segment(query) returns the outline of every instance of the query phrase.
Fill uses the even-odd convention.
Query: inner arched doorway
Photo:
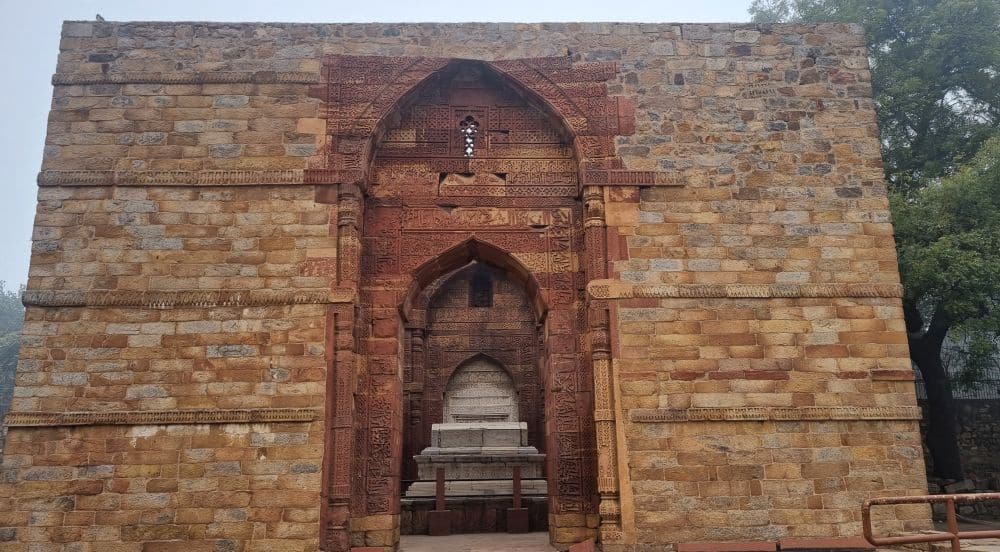
[[[365,199],[361,239],[357,352],[362,359],[355,399],[353,473],[351,516],[354,520],[399,519],[402,489],[427,428],[442,407],[440,399],[425,396],[418,375],[430,366],[449,371],[492,339],[527,357],[501,361],[515,375],[514,365],[531,367],[538,399],[531,402],[535,446],[546,454],[548,524],[554,541],[567,544],[595,535],[597,509],[595,443],[593,415],[593,376],[584,338],[587,322],[584,294],[583,217],[572,136],[545,104],[483,63],[456,61],[426,79],[387,120],[374,149]],[[476,271],[490,273],[520,290],[528,317],[511,321],[495,315],[482,326],[499,331],[495,340],[479,329],[468,334],[464,352],[454,336],[445,338],[436,350],[430,338],[427,308],[447,285],[466,285],[465,301],[474,300]],[[370,532],[380,539],[399,531],[399,525]],[[466,127],[475,126],[469,152]],[[531,394],[518,393],[519,409]]]
[[[416,295],[416,303],[404,310],[404,342],[415,345],[403,351],[403,429],[401,534],[426,534],[429,529],[428,512],[435,507],[432,482],[438,467],[447,471],[447,496],[452,532],[503,532],[510,529],[507,513],[512,506],[512,466],[519,465],[529,530],[544,530],[548,528],[544,455],[545,447],[542,345],[540,315],[523,284],[506,269],[476,259],[439,277]]]
[[[464,267],[444,275],[424,289],[413,308],[405,312],[405,340],[415,345],[403,353],[404,409],[403,486],[415,478],[413,457],[430,444],[431,425],[444,422],[455,423],[467,420],[526,422],[529,444],[545,452],[543,373],[544,366],[541,356],[540,313],[536,313],[527,290],[505,270],[481,261],[472,261]],[[501,402],[511,401],[506,418],[502,415]],[[509,397],[503,398],[508,381],[510,386]]]

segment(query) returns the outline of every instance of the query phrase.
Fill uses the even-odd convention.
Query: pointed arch
[[[498,86],[511,90],[527,103],[546,116],[552,127],[560,132],[568,145],[574,149],[574,158],[579,162],[582,158],[576,138],[578,134],[573,125],[579,126],[585,117],[576,102],[550,80],[545,79],[545,90],[570,113],[564,113],[548,99],[518,80],[518,76],[528,76],[545,75],[539,71],[519,72],[514,68],[530,68],[525,64],[512,65],[502,62],[491,62],[468,59],[451,59],[442,64],[440,59],[423,65],[439,67],[402,93],[397,95],[391,106],[378,114],[365,146],[365,167],[369,171],[379,144],[385,136],[388,129],[428,88],[450,80],[464,68],[471,67],[481,70],[489,79],[497,82]],[[383,103],[393,96],[388,95],[376,103]],[[566,67],[570,66],[567,58]]]
[[[410,314],[417,305],[420,294],[440,278],[475,261],[483,263],[504,271],[525,290],[536,317],[536,323],[540,324],[544,322],[548,309],[536,279],[530,270],[509,253],[494,245],[475,237],[471,237],[446,250],[417,268],[411,273],[412,281],[400,307],[400,313],[404,321],[410,319]]]
[[[517,390],[516,379],[507,366],[502,362],[489,355],[482,353],[472,355],[456,365],[442,377],[446,382],[443,394],[443,408],[442,417],[443,421],[448,422],[450,417],[456,416],[455,405],[450,402],[461,394],[462,389],[456,386],[458,378],[477,364],[482,364],[502,374],[499,381],[485,381],[464,382],[480,389],[486,388],[501,393],[500,397],[506,396],[509,403],[502,414],[509,418],[505,420],[491,420],[495,421],[522,421],[519,409],[519,394]],[[498,398],[495,394],[492,398]]]
[[[505,373],[514,381],[516,380],[515,374],[513,374],[508,366],[504,362],[492,355],[482,352],[477,352],[469,355],[469,356],[455,364],[445,375],[444,379],[450,380],[454,374],[467,365],[477,361],[482,360],[495,364],[502,368]]]
[[[326,167],[305,170],[306,184],[355,184],[366,190],[375,153],[390,123],[429,85],[463,65],[475,64],[540,111],[551,116],[555,126],[564,132],[579,169],[578,185],[668,185],[676,182],[669,172],[627,170],[616,152],[614,137],[635,134],[635,106],[627,98],[609,95],[607,82],[619,75],[619,68],[614,62],[580,62],[569,55],[526,59],[474,60],[452,58],[335,55],[324,58],[325,86],[316,87],[313,95],[327,102],[327,126],[329,133]]]

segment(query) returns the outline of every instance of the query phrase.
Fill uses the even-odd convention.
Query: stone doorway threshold
[[[556,548],[549,545],[549,534],[545,532],[534,532],[522,534],[490,533],[476,534],[464,534],[436,537],[421,535],[402,535],[400,542],[400,552],[555,552]]]

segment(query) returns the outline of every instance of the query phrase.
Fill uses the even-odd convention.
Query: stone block
[[[507,533],[527,533],[530,529],[530,520],[528,508],[508,508],[506,512],[507,514]]]
[[[432,536],[446,536],[451,534],[452,516],[452,512],[448,510],[432,510],[427,513],[428,534]]]
[[[782,551],[803,552],[873,552],[876,548],[863,538],[859,537],[852,538],[788,538],[779,540],[779,546]]]
[[[775,552],[777,548],[776,542],[751,541],[738,541],[736,542],[682,542],[677,544],[677,552]]]
[[[973,492],[976,488],[975,483],[969,479],[963,479],[963,480],[944,485],[944,491],[951,494]]]

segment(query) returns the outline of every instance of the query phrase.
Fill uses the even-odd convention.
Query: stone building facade
[[[863,39],[857,27],[663,24],[253,24],[66,22],[63,30],[38,198],[24,335],[0,479],[0,543],[6,550],[69,549],[80,541],[105,550],[393,550],[399,538],[402,482],[413,476],[412,459],[441,417],[450,375],[478,357],[503,365],[516,389],[518,413],[546,460],[548,531],[561,548],[595,536],[607,550],[658,550],[685,542],[858,536],[861,500],[874,495],[923,494],[926,486],[891,227]],[[880,532],[926,528],[926,509],[898,506],[876,513]],[[470,157],[461,131],[475,126]]]

